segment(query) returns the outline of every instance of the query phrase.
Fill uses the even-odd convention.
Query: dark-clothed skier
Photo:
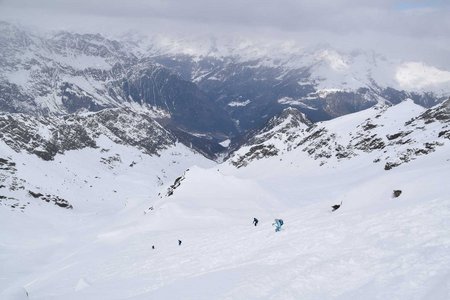
[[[179,246],[183,243],[182,242],[181,240],[178,240],[178,244]]]
[[[259,221],[257,218],[254,218],[253,221],[254,226],[258,226],[257,225]]]

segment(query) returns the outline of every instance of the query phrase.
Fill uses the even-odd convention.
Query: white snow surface
[[[430,299],[445,300],[450,298],[450,184],[450,146],[447,142],[434,152],[388,171],[372,162],[376,154],[370,153],[339,162],[333,161],[321,166],[302,151],[288,151],[282,155],[252,162],[247,167],[238,169],[227,163],[217,165],[194,155],[185,148],[169,149],[159,157],[146,157],[128,147],[112,146],[107,138],[101,146],[111,148],[109,155],[120,153],[123,161],[111,169],[99,163],[100,149],[87,149],[58,155],[54,161],[46,162],[32,156],[13,152],[5,144],[0,144],[1,156],[15,158],[19,176],[49,191],[58,191],[75,206],[71,211],[44,203],[32,203],[22,212],[0,207],[0,300],[15,294],[23,298],[23,288],[27,291],[30,299],[196,299]],[[385,126],[399,126],[421,110],[410,102],[388,109],[382,117],[387,120]],[[321,123],[327,128],[342,133],[372,115],[373,109]],[[171,196],[165,196],[168,186],[184,172],[184,178]],[[272,225],[274,218],[282,218],[285,223],[281,232],[275,233]],[[400,197],[392,198],[392,192],[397,189],[403,190]],[[330,206],[342,202],[341,208],[332,213]],[[253,216],[260,220],[257,228],[252,225]],[[127,165],[132,161],[138,162],[131,168]],[[159,183],[155,176],[165,176]],[[397,115],[398,122],[389,123]]]
[[[294,99],[290,97],[283,97],[277,100],[277,102],[281,104],[284,104],[294,106],[299,106],[308,109],[313,110],[317,110],[317,108],[312,107],[305,104],[306,103],[304,103],[300,101],[306,98],[298,99]],[[307,97],[306,99],[308,99]]]
[[[71,67],[75,69],[83,69],[94,68],[104,70],[109,70],[112,68],[111,64],[107,62],[107,60],[101,57],[97,56],[91,56],[84,54],[77,54],[73,53],[68,55],[59,55],[53,53],[52,58],[57,62],[63,65]]]
[[[220,145],[224,147],[228,147],[230,145],[231,141],[230,139],[227,139],[219,143]]]
[[[248,100],[242,102],[240,101],[232,101],[228,103],[228,106],[233,107],[244,107],[251,103],[251,100],[248,99]]]

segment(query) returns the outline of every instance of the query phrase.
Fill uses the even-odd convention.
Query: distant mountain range
[[[281,113],[289,106],[297,109],[313,122],[326,120],[368,108],[378,104],[396,104],[408,99],[428,108],[448,98],[448,82],[439,78],[440,70],[423,64],[394,62],[378,54],[359,52],[343,54],[331,48],[297,49],[287,53],[280,47],[284,54],[271,56],[266,52],[260,53],[250,46],[224,53],[213,47],[206,53],[191,53],[174,41],[165,43],[155,40],[149,45],[140,44],[132,39],[112,40],[98,34],[82,34],[65,32],[43,35],[36,35],[9,23],[0,22],[0,111],[4,113],[23,113],[31,115],[67,115],[85,112],[97,112],[106,109],[125,109],[147,114],[184,143],[212,157],[226,150],[218,143],[229,138],[236,144],[243,143],[249,132],[260,129],[267,121]]]

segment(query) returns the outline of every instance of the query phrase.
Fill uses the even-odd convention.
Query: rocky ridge
[[[351,159],[358,156],[369,155],[375,164],[383,164],[383,169],[388,170],[438,150],[444,143],[448,143],[450,130],[449,118],[450,114],[449,105],[450,99],[443,103],[427,110],[409,101],[393,106],[379,105],[367,110],[333,120],[317,123],[313,125],[303,122],[286,130],[282,127],[274,133],[270,126],[255,135],[261,139],[254,139],[232,155],[229,162],[239,168],[250,164],[253,160],[262,159],[292,151],[299,151],[318,161],[321,166],[333,161],[338,162]],[[281,119],[287,119],[284,115]]]
[[[119,144],[132,146],[142,150],[147,155],[158,155],[159,151],[174,145],[176,141],[176,137],[162,127],[150,116],[144,112],[136,112],[131,110],[115,109],[106,109],[99,112],[81,115],[51,116],[32,116],[21,114],[0,115],[0,126],[2,130],[0,134],[0,140],[17,152],[24,151],[36,155],[45,160],[52,160],[56,154],[62,154],[67,151],[82,149],[87,147],[98,148],[97,141],[102,135]]]

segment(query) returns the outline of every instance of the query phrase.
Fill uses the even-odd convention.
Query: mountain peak
[[[292,107],[287,107],[280,114],[271,118],[262,129],[256,132],[253,136],[249,138],[245,145],[242,147],[231,156],[230,162],[238,168],[246,165],[251,162],[251,161],[278,155],[287,151],[290,151],[296,142],[304,136],[308,128],[312,127],[312,123],[306,118],[306,116],[297,109]]]

